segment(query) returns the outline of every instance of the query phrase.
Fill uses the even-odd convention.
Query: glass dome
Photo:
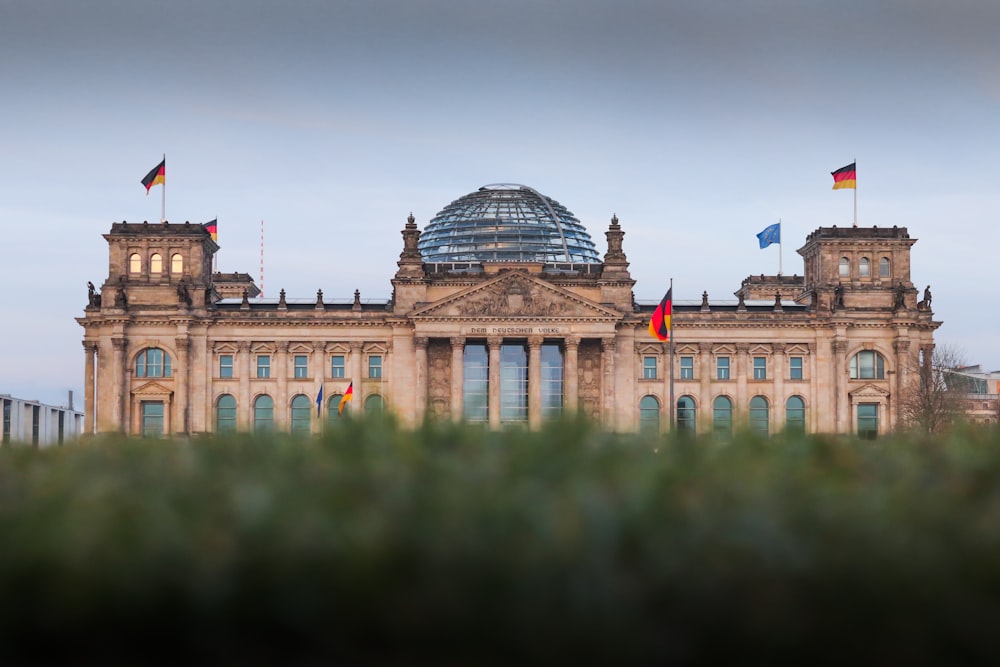
[[[600,263],[599,256],[588,232],[573,214],[556,201],[527,186],[514,184],[490,184],[452,202],[432,219],[420,236],[418,247],[425,262],[527,261],[549,263]]]

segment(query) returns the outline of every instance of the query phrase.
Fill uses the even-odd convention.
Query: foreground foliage
[[[491,433],[444,424],[410,432],[379,422],[354,421],[313,440],[238,437],[172,442],[105,440],[54,450],[0,449],[0,659],[58,657],[156,660],[176,656],[255,663],[322,659],[381,664],[539,664],[579,659],[616,664],[803,661],[807,663],[921,664],[985,662],[999,655],[993,633],[1000,624],[1000,439],[996,431],[965,431],[943,440],[858,441],[829,437],[760,440],[744,435],[727,444],[610,435],[576,422],[555,423],[543,433]]]

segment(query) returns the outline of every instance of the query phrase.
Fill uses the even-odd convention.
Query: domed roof
[[[600,263],[599,256],[588,232],[573,214],[556,201],[527,186],[514,184],[490,184],[452,202],[432,219],[420,236],[418,247],[425,262],[525,261],[551,263]]]

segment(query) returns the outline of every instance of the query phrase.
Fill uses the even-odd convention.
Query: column
[[[847,372],[846,357],[847,341],[835,338],[831,343],[831,365],[834,376],[834,431],[840,433],[854,433],[855,429],[851,424],[851,408],[848,397],[846,376]]]
[[[95,386],[95,358],[98,347],[96,342],[84,340],[83,345],[85,352],[85,375],[84,398],[84,433],[88,435],[95,433],[96,419]]]
[[[111,393],[113,397],[111,420],[116,430],[128,433],[125,407],[130,399],[130,387],[128,387],[126,377],[125,358],[126,340],[120,336],[111,339],[113,348],[112,379]]]
[[[571,336],[564,339],[565,353],[564,378],[564,411],[571,415],[578,413],[579,404],[578,350],[580,341],[579,337]]]
[[[429,341],[428,337],[414,337],[413,341],[415,356],[415,379],[414,383],[415,399],[415,405],[414,424],[422,423],[426,415],[426,411],[428,392],[428,367],[427,354]]]
[[[362,414],[359,411],[362,404],[362,388],[361,384],[363,363],[363,343],[359,342],[350,342],[350,366],[349,371],[350,375],[349,379],[353,386],[353,397],[351,401],[352,405],[350,409],[354,410],[353,415]]]
[[[503,339],[498,337],[491,337],[487,339],[489,357],[488,409],[490,428],[499,428],[501,415],[500,406],[501,389],[500,355]]]
[[[612,431],[617,430],[614,418],[615,392],[615,355],[617,347],[615,339],[611,338],[601,338],[602,352],[602,419],[606,429]],[[632,406],[637,410],[638,406]]]
[[[189,410],[188,406],[189,384],[189,366],[188,362],[190,341],[187,335],[175,337],[175,347],[177,355],[177,363],[173,370],[175,381],[175,392],[170,403],[170,417],[173,433],[185,434],[189,433]]]
[[[774,432],[783,430],[785,423],[785,398],[784,381],[787,367],[785,353],[786,347],[785,343],[773,343],[771,358],[774,362],[773,373],[773,386],[771,412],[771,422]]]
[[[736,348],[736,355],[734,371],[736,375],[736,395],[734,401],[733,427],[737,429],[748,422],[749,408],[748,381],[749,359],[748,355],[749,345],[745,343],[737,343]]]
[[[528,424],[530,429],[538,429],[542,422],[542,391],[541,384],[542,380],[541,367],[541,349],[543,338],[536,336],[531,336],[528,341],[529,352],[528,363]]]
[[[894,341],[895,361],[895,375],[892,389],[894,400],[892,401],[887,426],[889,430],[896,428],[899,420],[899,412],[900,398],[906,394],[908,389],[910,368],[909,350],[911,342],[907,339],[898,339]],[[929,346],[930,350],[923,348],[925,360],[929,359],[934,346]]]
[[[323,389],[323,400],[320,409],[312,421],[312,426],[311,430],[314,434],[322,432],[322,427],[323,421],[327,416],[327,405],[329,397],[325,388],[327,357],[325,349],[325,343],[322,341],[314,341],[311,362],[312,370],[315,380],[315,393],[312,397],[314,405],[321,386]]]
[[[451,413],[453,421],[457,422],[462,420],[463,416],[464,368],[464,351],[465,339],[462,337],[451,337],[450,342],[452,351],[451,370]]]
[[[238,343],[239,377],[239,391],[237,411],[237,429],[242,432],[251,432],[253,424],[253,408],[251,391],[252,355],[250,342],[244,341]],[[215,431],[215,424],[211,429]]]
[[[699,377],[699,403],[697,410],[698,431],[711,433],[713,426],[712,381],[715,376],[713,365],[712,345],[708,343],[699,343],[700,372]]]
[[[276,352],[272,371],[276,380],[276,395],[274,399],[274,426],[276,431],[287,431],[290,425],[289,415],[290,407],[290,402],[287,390],[289,369],[288,364],[288,355],[289,345],[287,341],[277,341],[276,346]]]

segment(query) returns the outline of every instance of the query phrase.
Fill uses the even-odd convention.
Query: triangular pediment
[[[440,300],[417,309],[410,315],[415,319],[447,319],[486,318],[511,319],[522,318],[618,320],[622,317],[621,313],[579,296],[565,289],[557,287],[539,278],[520,272],[509,272]]]
[[[889,391],[877,386],[873,384],[866,384],[848,393],[852,399],[872,399],[876,400],[886,398],[890,395]]]
[[[162,397],[169,397],[173,394],[173,390],[155,381],[150,381],[136,388],[132,392],[133,395],[147,398]]]

